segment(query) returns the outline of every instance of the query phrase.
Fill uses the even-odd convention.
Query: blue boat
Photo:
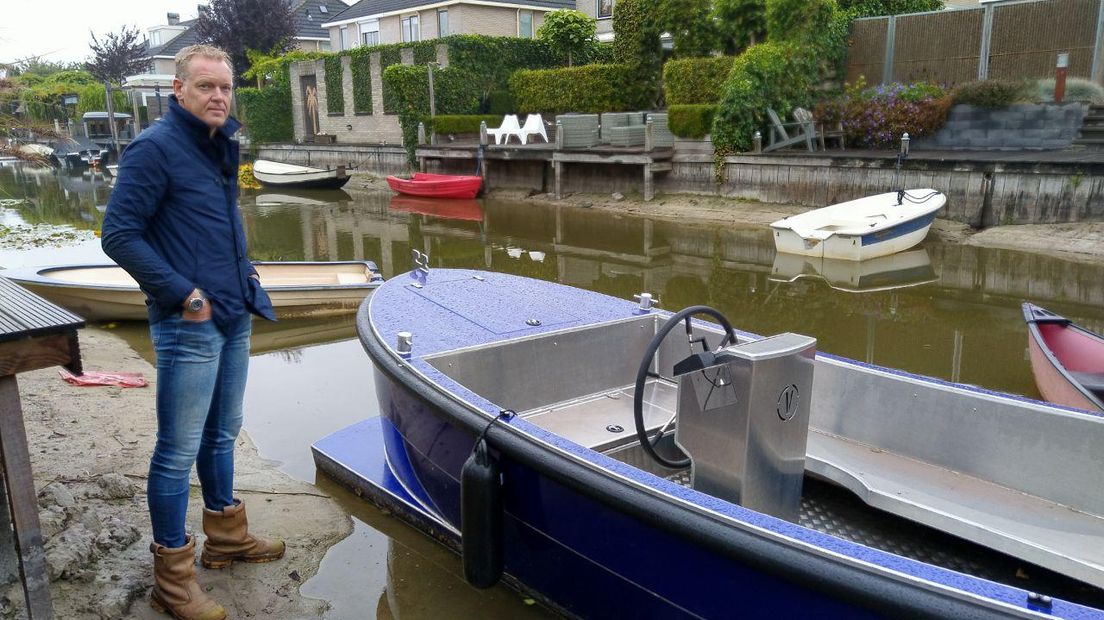
[[[655,309],[648,294],[635,303],[550,282],[477,270],[427,269],[424,255],[419,269],[385,282],[358,312],[356,329],[374,368],[379,414],[319,440],[312,448],[319,469],[463,555],[465,578],[478,588],[501,580],[567,615],[582,617],[1024,617],[1104,618],[1104,458],[1104,416],[817,353],[814,338],[790,333],[766,338],[732,329],[718,311],[700,306],[673,313]]]

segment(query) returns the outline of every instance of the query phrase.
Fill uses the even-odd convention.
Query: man
[[[157,439],[150,465],[147,496],[153,532],[154,578],[150,604],[180,620],[214,620],[226,617],[223,608],[208,597],[195,580],[195,538],[185,532],[191,466],[195,464],[202,487],[204,543],[202,562],[206,568],[223,568],[233,561],[268,562],[284,556],[284,543],[249,535],[243,503],[233,497],[233,449],[241,425],[251,329],[251,313],[275,321],[271,303],[248,259],[245,237],[237,206],[238,146],[230,138],[241,125],[229,115],[232,96],[232,68],[226,52],[212,46],[194,45],[178,52],[169,109],[164,118],[139,136],[124,153],[102,228],[102,244],[106,253],[135,278],[147,296],[150,331],[157,358]]]

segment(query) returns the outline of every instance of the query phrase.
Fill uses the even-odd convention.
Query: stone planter
[[[1077,137],[1087,112],[1087,104],[1079,103],[1060,104],[1015,104],[1004,108],[992,109],[962,104],[953,106],[949,113],[947,123],[932,137],[917,144],[917,148],[940,149],[985,150],[1038,150],[1067,148]]]
[[[334,144],[336,140],[336,136],[329,134],[318,134],[314,136],[314,144]]]

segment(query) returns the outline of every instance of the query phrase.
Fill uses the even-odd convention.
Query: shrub
[[[290,88],[286,86],[272,86],[261,89],[253,88],[240,88],[235,91],[240,116],[253,144],[276,142],[290,142],[294,136]]]
[[[589,49],[598,45],[596,34],[596,20],[580,11],[572,9],[558,9],[545,14],[543,23],[536,33],[538,38],[547,42],[559,58],[565,58],[568,66],[572,66],[575,55],[581,52],[584,57],[588,55]]]
[[[910,85],[897,83],[868,88],[861,79],[856,85],[849,86],[841,97],[820,103],[814,114],[819,121],[833,124],[838,121],[843,124],[847,142],[858,147],[871,148],[896,148],[902,134],[907,132],[913,140],[932,135],[946,122],[947,113],[952,103],[952,97],[940,87],[932,84],[919,83]]]
[[[327,90],[327,94],[326,98],[328,114],[344,114],[344,95],[342,85],[343,80],[342,77],[343,71],[342,67],[341,56],[337,55],[329,56],[324,59],[325,77],[325,83]]]
[[[472,78],[484,101],[493,91],[506,91],[509,78],[517,69],[540,69],[560,66],[561,61],[546,40],[509,37],[493,37],[481,35],[454,35],[443,39],[449,50],[449,65],[467,72]],[[575,59],[578,63],[589,62],[576,51]]]
[[[675,135],[682,138],[698,139],[702,138],[711,132],[715,115],[718,109],[718,105],[671,105],[668,109],[668,125],[671,132]]]
[[[92,83],[78,88],[78,102],[75,111],[78,117],[89,111],[106,111],[106,90],[102,83]],[[115,112],[131,113],[131,106],[126,92],[116,87],[112,91],[112,100]]]
[[[1017,102],[1030,100],[1035,91],[1035,84],[1025,80],[1006,80],[995,79],[968,83],[960,86],[955,90],[953,97],[956,104],[966,104],[986,108],[1003,108]]]
[[[613,18],[614,40],[614,59],[616,63],[634,68],[639,91],[647,94],[650,101],[639,107],[652,107],[652,103],[658,98],[658,83],[662,66],[662,45],[660,39],[661,32],[657,20],[653,18],[654,10],[654,0],[620,0],[614,4]]]
[[[751,149],[753,133],[766,127],[767,107],[781,112],[806,104],[817,76],[817,59],[803,52],[800,46],[788,43],[769,42],[750,47],[736,59],[725,85],[724,95],[714,121],[712,136],[718,154],[727,154]]]
[[[619,64],[600,65],[596,64],[557,69],[516,71],[510,79],[510,88],[515,100],[517,111],[526,112],[553,113],[573,112],[592,113],[632,110],[647,108],[653,99],[646,85],[642,88],[636,67]]]
[[[403,138],[410,161],[413,162],[416,145],[418,123],[428,121],[429,109],[427,66],[396,64],[388,67],[383,76],[385,91],[392,92],[403,133]],[[451,65],[434,72],[436,105],[437,109],[455,114],[474,114],[478,109],[480,103],[477,80],[467,72]]]
[[[1094,104],[1104,104],[1104,88],[1088,80],[1077,78],[1067,78],[1063,101],[1073,101],[1088,102]],[[1039,80],[1036,84],[1033,100],[1040,103],[1054,102],[1055,80],[1052,78]]]
[[[722,97],[722,90],[728,75],[732,68],[735,58],[731,56],[679,59],[669,61],[664,65],[663,78],[666,101],[668,105],[689,104],[712,104],[720,101]]]
[[[851,13],[854,18],[902,14],[940,10],[944,8],[944,0],[838,0],[840,8]]]
[[[480,122],[486,122],[489,127],[498,127],[502,119],[502,115],[441,115],[433,118],[427,128],[440,135],[450,134],[480,133]]]
[[[515,108],[514,100],[511,94],[508,90],[499,90],[488,93],[480,110],[492,115],[502,115],[511,113]]]

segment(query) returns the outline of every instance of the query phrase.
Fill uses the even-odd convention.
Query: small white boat
[[[771,224],[776,248],[779,252],[832,259],[859,261],[900,252],[916,245],[926,236],[938,210],[944,206],[946,199],[944,193],[931,189],[914,189],[901,192],[890,192],[833,205],[782,219]]]
[[[263,287],[269,294],[278,318],[314,317],[353,313],[359,305],[383,280],[376,265],[370,261],[345,261],[339,262],[254,262]],[[147,320],[146,297],[134,279],[119,266],[110,264],[36,267],[0,271],[0,276],[11,280],[92,321],[128,320]]]
[[[339,166],[335,169],[323,169],[265,160],[256,160],[253,165],[253,175],[263,185],[271,187],[306,189],[335,189],[344,186],[351,177],[347,174],[344,166]]]

